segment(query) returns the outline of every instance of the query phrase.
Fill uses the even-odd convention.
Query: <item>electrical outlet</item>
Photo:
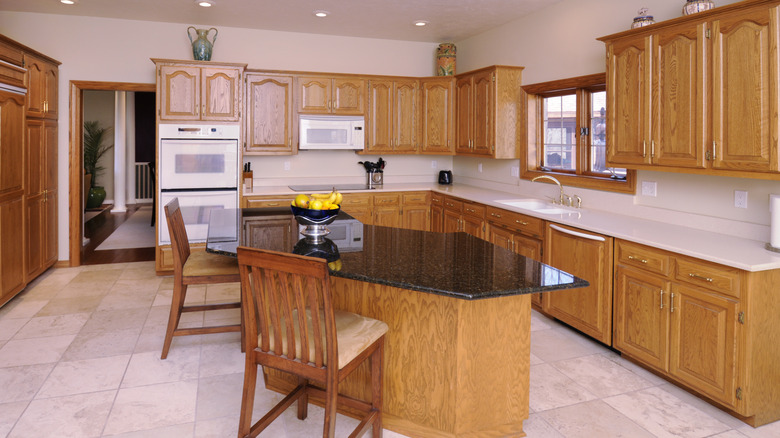
[[[642,184],[642,195],[645,196],[656,197],[657,195],[657,183],[652,181],[643,181]]]
[[[290,165],[290,161],[284,161],[284,169],[285,171],[289,171],[291,167]]]
[[[517,166],[512,166],[511,169],[511,176],[514,177],[519,177],[519,167]]]
[[[482,173],[483,169],[482,163],[478,163],[478,172],[481,173]]]
[[[748,201],[748,191],[734,190],[734,206],[737,208],[741,208],[746,209]]]
[[[432,169],[436,169],[437,167],[437,162],[436,160],[432,160],[431,163],[431,167]]]

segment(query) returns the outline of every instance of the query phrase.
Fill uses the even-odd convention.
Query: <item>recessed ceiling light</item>
[[[78,0],[60,0],[61,3],[67,5],[72,5],[78,2],[76,1]]]
[[[195,3],[202,7],[210,7],[214,5],[214,0],[195,0]]]
[[[414,25],[420,27],[426,26],[430,22],[423,20],[419,20],[414,22]]]
[[[326,17],[330,14],[329,13],[328,11],[320,10],[316,10],[313,12],[316,17],[320,17],[321,18]]]

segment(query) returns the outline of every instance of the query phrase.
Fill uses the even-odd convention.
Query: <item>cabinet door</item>
[[[399,80],[395,82],[393,90],[393,147],[396,152],[402,152],[413,153],[417,151],[418,147],[418,142],[417,103],[419,96],[419,91],[418,81],[414,80]]]
[[[56,263],[58,256],[58,248],[57,197],[58,190],[57,189],[44,191],[44,204],[43,208],[44,220],[44,243],[42,249],[42,262],[45,270]]]
[[[282,215],[284,216],[244,219],[244,227],[243,236],[245,236],[249,246],[276,251],[288,252],[292,249],[294,244],[298,239],[297,225],[294,218],[288,215]],[[280,234],[283,238],[279,239]]]
[[[43,268],[43,251],[45,243],[45,194],[41,192],[25,198],[25,225],[24,229],[25,239],[25,249],[24,253],[26,257],[25,263],[26,269],[25,275],[28,280],[32,279],[42,272]]]
[[[430,211],[430,231],[435,232],[443,232],[443,219],[444,221],[443,212],[444,212],[443,207],[434,205],[432,205]]]
[[[609,122],[607,126],[607,165],[632,164],[642,164],[649,163],[649,139],[648,124],[650,119],[649,72],[649,58],[651,37],[624,39],[607,44],[607,115]]]
[[[777,8],[760,7],[752,11],[746,11],[733,17],[713,21],[711,25],[713,39],[712,62],[712,91],[713,147],[712,168],[723,169],[766,172],[778,170],[778,73],[777,60],[778,29]]]
[[[454,211],[446,208],[443,210],[442,229],[443,232],[456,232],[461,231],[461,215],[459,211]]]
[[[518,234],[513,235],[513,247],[515,252],[524,256],[538,261],[542,261],[542,241],[538,239]]]
[[[355,77],[353,78],[341,78],[333,79],[331,112],[334,114],[347,115],[365,115],[365,80]]]
[[[46,68],[43,81],[45,104],[45,117],[51,119],[57,119],[58,115],[58,66],[50,63],[46,63]]]
[[[384,206],[380,205],[378,206],[374,206],[373,213],[373,225],[387,226],[390,227],[401,227],[401,219],[399,205],[389,206]]]
[[[513,243],[513,239],[514,233],[511,231],[495,225],[489,223],[488,230],[487,240],[491,243],[497,246],[510,250],[514,250]]]
[[[489,156],[493,153],[495,144],[494,135],[494,125],[493,114],[495,113],[494,92],[494,74],[492,70],[489,70],[473,74],[473,107],[471,114],[473,120],[472,125],[472,148],[474,153]]]
[[[453,78],[448,78],[436,79],[426,79],[421,81],[422,93],[421,123],[422,153],[437,154],[452,154],[454,150],[452,143],[453,115]]]
[[[200,68],[196,67],[162,65],[160,69],[159,87],[160,111],[160,120],[196,121],[200,119]]]
[[[708,40],[705,36],[705,24],[694,27],[689,24],[662,30],[653,36],[653,76],[654,80],[652,128],[653,132],[650,149],[651,160],[655,164],[666,166],[701,168],[705,167],[704,150],[708,126],[705,122],[706,117],[705,84],[706,57]]]
[[[316,77],[298,77],[296,80],[296,90],[298,94],[297,100],[298,102],[298,111],[304,113],[321,113],[326,114],[330,112],[330,108],[331,90],[332,82],[330,78]]]
[[[246,120],[246,142],[244,152],[248,154],[278,154],[285,155],[294,153],[292,137],[293,137],[292,87],[293,78],[288,76],[266,76],[247,74],[247,95],[248,116]]]
[[[473,136],[472,132],[473,126],[472,122],[473,118],[472,112],[474,107],[473,96],[472,76],[468,75],[457,80],[456,85],[456,147],[455,149],[456,153],[468,153],[472,151],[472,144]]]
[[[0,248],[0,304],[5,302],[18,292],[22,290],[25,284],[25,259],[22,255],[22,249],[24,245],[24,227],[23,220],[25,208],[21,194],[20,196],[0,201]]]
[[[668,281],[658,276],[626,267],[621,265],[617,269],[614,300],[614,321],[613,346],[622,352],[662,371],[668,371],[669,311],[670,286]]]
[[[476,237],[483,238],[485,237],[485,225],[484,220],[465,215],[461,216],[461,224],[462,222],[461,230],[467,233]]]
[[[29,54],[24,54],[24,66],[27,70],[26,79],[27,94],[26,105],[26,112],[28,117],[44,117],[45,113],[45,102],[46,98],[45,91],[45,77],[47,69],[46,65],[43,60]]]
[[[367,124],[367,152],[385,152],[393,150],[393,81],[371,80],[368,87],[369,101]]]
[[[429,228],[429,222],[430,208],[426,205],[415,205],[411,206],[403,206],[403,228],[417,230],[427,231]]]
[[[670,304],[671,324],[670,359],[669,373],[686,384],[717,400],[733,406],[735,402],[735,369],[738,302],[692,287],[675,284],[673,288],[674,295]]]
[[[587,288],[550,292],[543,294],[543,311],[598,340],[611,346],[612,334],[612,259],[613,245],[610,237],[561,226],[548,224],[546,232],[544,263],[555,267],[586,280],[591,284]]]
[[[28,119],[26,122],[26,145],[25,149],[26,157],[26,179],[25,192],[27,196],[31,196],[40,193],[44,191],[45,180],[43,172],[42,163],[44,159],[44,129],[42,120]]]
[[[203,68],[201,74],[201,85],[202,89],[201,93],[202,115],[200,119],[210,121],[240,121],[240,93],[241,73],[239,69],[219,68]]]

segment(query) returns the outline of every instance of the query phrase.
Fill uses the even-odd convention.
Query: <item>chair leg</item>
[[[249,435],[252,425],[252,413],[257,381],[258,365],[249,358],[246,361],[244,377],[244,383],[238,433],[239,438],[245,437]]]
[[[187,289],[187,285],[184,285],[177,281],[175,281],[168,323],[162,351],[161,359],[166,359],[171,345],[173,336],[175,331],[178,327],[179,320],[181,315]]]
[[[384,355],[384,338],[380,339],[378,348],[373,352],[370,358],[371,374],[372,406],[377,412],[377,417],[373,423],[372,438],[381,438],[383,430],[382,421],[383,399],[382,400],[383,386],[382,375]]]
[[[306,391],[298,398],[297,409],[297,413],[298,419],[303,420],[307,419],[308,411],[308,391]],[[302,377],[298,377],[298,385],[304,386],[305,390],[308,386],[308,380]]]
[[[324,420],[323,434],[323,438],[333,438],[335,435],[335,427],[337,412],[338,390],[338,380],[335,375],[331,376],[329,372],[326,384],[326,394]]]

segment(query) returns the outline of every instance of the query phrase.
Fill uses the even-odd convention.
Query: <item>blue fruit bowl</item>
[[[317,210],[291,206],[292,212],[299,224],[304,225],[326,225],[333,222],[340,211],[340,208],[327,210]]]

